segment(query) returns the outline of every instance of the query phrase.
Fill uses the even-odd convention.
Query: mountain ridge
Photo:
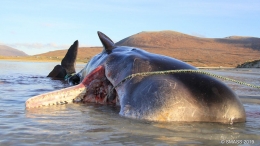
[[[24,52],[17,49],[15,49],[11,47],[4,45],[0,45],[0,56],[27,56],[29,55]]]
[[[260,38],[252,37],[240,37],[218,38],[205,38],[193,36],[181,33],[174,31],[159,31],[155,32],[141,32],[127,37],[116,43],[117,45],[139,47],[153,53],[165,55],[182,60],[196,66],[227,66],[234,67],[247,61],[260,59]]]
[[[175,58],[183,61],[195,66],[204,67],[208,67],[212,66],[217,67],[221,66],[230,67],[235,67],[242,63],[254,60],[260,60],[260,38],[252,37],[237,37],[215,38],[205,38],[193,36],[174,31],[144,31],[127,37],[117,42],[116,45],[121,46],[126,46],[137,47],[153,53],[159,54]],[[85,47],[83,48],[79,48],[77,61],[86,62],[92,57],[102,51],[103,47]],[[33,56],[57,57],[61,60],[67,52],[67,48],[66,50],[62,50],[49,52],[41,54],[35,55]]]

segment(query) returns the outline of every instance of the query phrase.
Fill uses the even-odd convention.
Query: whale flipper
[[[62,65],[56,65],[53,70],[49,73],[47,77],[52,77],[58,79],[64,79],[66,75],[70,75],[76,72],[75,68],[75,64],[77,56],[78,48],[78,40],[76,40],[70,47],[67,52],[64,58],[62,59],[61,64]]]

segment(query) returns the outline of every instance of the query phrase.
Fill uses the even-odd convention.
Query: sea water
[[[260,145],[260,90],[253,88],[225,81],[238,95],[242,95],[241,100],[246,110],[247,120],[245,123],[228,124],[195,122],[191,123],[183,122],[169,122],[165,123],[135,120],[122,117],[118,114],[120,107],[108,105],[86,104],[72,104],[44,107],[27,110],[25,108],[25,101],[29,98],[36,95],[68,87],[69,86],[65,81],[55,80],[46,77],[57,63],[53,63],[0,61],[0,145],[95,145],[190,145]],[[260,69],[220,69],[218,70],[203,70],[219,75],[239,80],[260,86]],[[77,71],[83,68],[86,64],[78,64]]]

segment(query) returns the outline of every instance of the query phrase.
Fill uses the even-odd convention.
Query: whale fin
[[[77,57],[78,47],[78,40],[76,40],[71,46],[68,50],[65,56],[62,60],[61,62],[61,66],[66,70],[67,74],[72,74],[76,72],[75,69],[75,62]]]
[[[112,49],[116,48],[115,47],[115,45],[113,41],[108,37],[104,34],[101,32],[99,31],[97,32],[100,39],[103,45],[104,49],[107,53],[111,53]]]
[[[51,77],[55,79],[64,79],[64,78],[66,75],[67,74],[65,69],[60,65],[56,65],[53,70],[49,73],[47,77]]]

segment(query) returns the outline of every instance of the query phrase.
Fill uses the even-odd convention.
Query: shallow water
[[[233,143],[245,145],[260,145],[260,90],[235,84],[230,82],[225,82],[239,95],[254,95],[256,96],[243,97],[242,100],[246,110],[247,118],[247,122],[229,125],[214,123],[190,123],[178,122],[164,123],[141,121],[125,118],[118,115],[119,107],[109,106],[104,106],[93,104],[71,104],[39,108],[31,110],[25,110],[25,101],[31,97],[43,93],[67,87],[66,82],[50,79],[45,76],[52,70],[56,63],[42,63],[22,62],[0,61],[0,130],[0,145],[96,145],[195,145],[220,145]],[[260,86],[260,69],[233,69],[231,70],[204,70],[209,72],[254,84]],[[81,64],[76,66],[78,71],[85,65]]]

